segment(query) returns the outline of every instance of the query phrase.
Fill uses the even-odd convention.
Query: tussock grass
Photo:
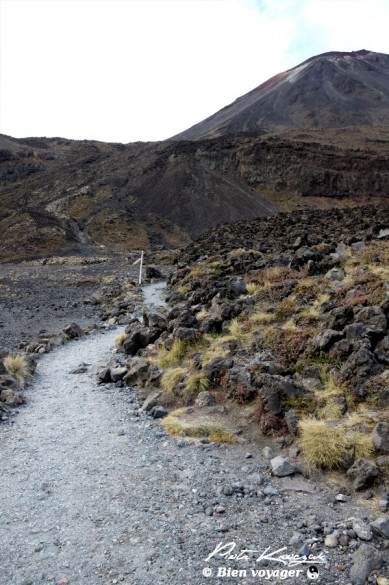
[[[335,381],[335,376],[333,372],[329,374],[323,369],[320,374],[320,377],[324,385],[322,389],[318,390],[318,396],[322,399],[331,399],[329,398],[344,396],[346,392],[347,388],[344,384],[340,384]]]
[[[314,307],[318,307],[326,303],[330,300],[331,297],[330,294],[326,293],[320,293],[315,299],[313,305]]]
[[[340,467],[344,458],[347,453],[348,443],[343,428],[332,426],[328,426],[325,421],[317,420],[308,416],[300,421],[299,426],[301,434],[300,445],[303,456],[308,463],[316,467],[321,467],[327,469],[332,469]]]
[[[189,376],[185,388],[185,392],[189,394],[196,394],[203,391],[207,390],[209,387],[209,382],[207,378],[201,373],[194,373]]]
[[[316,278],[310,277],[306,277],[299,280],[295,287],[293,292],[298,296],[302,298],[310,300],[316,298],[320,291],[321,286]]]
[[[319,312],[317,308],[313,306],[314,307],[311,307],[305,308],[300,311],[300,315],[304,320],[305,321],[309,323],[315,323],[319,318]]]
[[[285,267],[271,267],[266,269],[262,273],[262,277],[263,283],[274,284],[285,281],[289,278],[293,277],[296,273],[292,269]]]
[[[232,339],[238,342],[242,342],[246,334],[244,329],[242,323],[239,322],[238,319],[233,319],[230,323],[229,328],[229,332]]]
[[[295,295],[290,295],[282,300],[277,305],[275,309],[275,316],[278,321],[281,321],[289,318],[296,314],[298,305],[297,306],[297,301]]]
[[[374,450],[372,442],[370,435],[357,431],[350,431],[346,436],[349,445],[354,451],[355,458],[368,458],[372,456]]]
[[[3,361],[4,366],[8,373],[14,376],[18,380],[22,383],[24,383],[32,376],[31,369],[27,357],[23,354],[8,354]]]
[[[204,336],[209,343],[209,348],[202,355],[202,362],[203,366],[207,364],[214,359],[224,357],[229,354],[229,349],[225,346],[230,342],[235,340],[232,336],[220,335],[216,337],[212,337],[211,335]]]
[[[114,341],[114,345],[117,347],[120,347],[124,342],[127,337],[127,336],[124,332],[116,337]]]
[[[161,386],[166,392],[173,393],[178,384],[182,381],[186,373],[186,368],[174,368],[168,370],[162,375],[161,380]]]
[[[196,314],[196,318],[199,320],[201,320],[207,317],[208,315],[208,311],[204,308],[203,308]]]
[[[179,418],[185,413],[185,409],[177,409],[164,418],[161,423],[165,430],[170,434],[176,436],[191,437],[195,438],[206,437],[215,442],[235,443],[237,439],[234,435],[216,426],[194,426],[186,425],[179,421]]]
[[[253,282],[249,282],[251,283],[246,284],[246,289],[248,294],[251,295],[255,295],[258,291],[259,287],[257,283]]]
[[[158,358],[156,359],[156,363],[160,369],[170,368],[180,365],[181,361],[183,360],[187,353],[189,344],[186,340],[176,339],[174,342],[170,351],[164,347],[160,350]]]
[[[263,311],[259,311],[252,314],[249,319],[252,324],[255,325],[259,325],[272,323],[274,321],[275,317],[273,313],[268,313]]]
[[[181,294],[185,294],[189,292],[190,291],[190,287],[187,285],[182,285],[177,288],[177,292],[179,292]]]
[[[340,420],[342,416],[342,410],[340,404],[334,400],[330,399],[322,406],[318,410],[318,415],[320,419],[328,422]]]
[[[281,329],[286,330],[296,330],[298,329],[296,324],[293,319],[290,319],[284,323],[281,327]]]

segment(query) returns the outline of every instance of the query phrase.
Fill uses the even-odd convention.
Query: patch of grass
[[[175,339],[173,343],[172,347],[169,352],[164,346],[160,351],[159,355],[156,361],[158,367],[163,369],[178,366],[187,354],[189,346],[188,340]]]
[[[353,449],[355,458],[368,458],[372,456],[374,450],[371,438],[372,437],[368,434],[357,431],[350,431],[346,436],[349,447]]]
[[[247,284],[246,285],[246,289],[248,294],[250,295],[254,295],[257,293],[258,289],[259,288],[257,283],[251,282]]]
[[[321,467],[327,469],[332,469],[341,467],[343,459],[347,453],[348,443],[344,431],[341,427],[331,426],[327,425],[325,421],[318,420],[308,416],[300,421],[299,426],[301,434],[300,445],[303,456],[308,463],[316,467]]]
[[[327,422],[331,422],[340,420],[342,416],[342,410],[340,404],[336,401],[332,399],[326,401],[323,406],[319,407],[317,412],[319,419]]]
[[[218,337],[213,337],[210,335],[206,335],[205,338],[209,340],[209,348],[202,355],[202,362],[203,366],[204,366],[214,359],[224,357],[228,355],[230,351],[227,346],[227,344],[234,340],[231,336],[221,335],[216,336]]]
[[[204,308],[197,313],[196,314],[196,318],[199,320],[201,320],[207,317],[208,315],[208,311]]]
[[[31,369],[27,357],[23,354],[8,354],[3,361],[4,366],[8,373],[14,376],[18,380],[22,383],[25,383],[31,376]]]
[[[290,295],[280,301],[277,305],[275,309],[275,314],[276,320],[281,321],[289,318],[296,314],[297,310],[297,301],[295,295]]]
[[[203,391],[207,390],[209,386],[209,382],[207,378],[201,373],[194,373],[189,376],[185,388],[185,392],[189,394],[196,394]]]
[[[230,323],[229,327],[229,331],[231,339],[236,341],[238,342],[242,342],[246,334],[246,333],[242,324],[235,317]]]
[[[344,396],[346,393],[347,388],[345,384],[341,384],[337,383],[335,379],[335,375],[333,372],[328,374],[323,368],[320,373],[320,377],[324,385],[323,388],[317,391],[322,399],[331,399],[329,398]]]
[[[177,288],[177,292],[179,292],[181,294],[185,294],[189,292],[190,292],[190,287],[186,285],[182,285]]]
[[[168,370],[162,375],[161,380],[161,386],[166,392],[173,393],[178,384],[181,382],[186,373],[186,368],[174,368]]]
[[[235,443],[237,440],[235,436],[228,432],[216,426],[194,426],[186,425],[180,422],[179,418],[185,413],[185,409],[179,409],[172,412],[162,420],[162,425],[167,432],[172,435],[177,436],[191,437],[195,438],[202,437],[206,437],[215,442]]]
[[[301,310],[300,313],[301,318],[307,323],[311,324],[316,322],[319,318],[319,312],[317,308],[315,307],[308,307]]]
[[[281,327],[281,329],[286,330],[297,330],[297,326],[293,319],[290,319],[284,323]]]
[[[310,277],[307,277],[300,279],[294,288],[293,292],[298,296],[307,300],[312,300],[317,297],[320,291],[321,286],[316,278]]]
[[[114,345],[117,347],[119,347],[123,344],[127,337],[127,336],[124,332],[116,337],[114,341]]]
[[[210,262],[208,258],[208,261],[203,262],[199,262],[189,273],[189,278],[196,278],[207,275],[220,276],[223,274],[223,266],[222,262],[218,261],[214,261]]]
[[[262,271],[262,279],[263,283],[273,284],[282,282],[286,280],[294,277],[297,273],[291,269],[287,267],[270,267]]]
[[[331,297],[330,294],[326,293],[320,293],[315,299],[313,305],[314,307],[318,307],[326,303],[330,300]]]
[[[249,319],[252,324],[257,325],[268,324],[273,322],[275,318],[274,314],[272,313],[268,313],[263,311],[259,311],[252,314]]]

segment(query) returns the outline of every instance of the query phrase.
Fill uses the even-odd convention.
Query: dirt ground
[[[64,326],[71,322],[76,322],[83,328],[91,327],[99,322],[101,311],[100,301],[103,296],[113,294],[120,291],[120,284],[127,281],[133,281],[137,279],[139,268],[131,265],[133,259],[128,260],[124,257],[61,257],[18,263],[0,264],[0,346],[13,350],[17,349],[20,342],[28,342],[42,335],[56,334],[62,330]]]

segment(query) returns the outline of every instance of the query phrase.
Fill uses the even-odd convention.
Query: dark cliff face
[[[363,50],[349,53],[333,52],[314,57],[292,69],[275,76],[202,122],[175,136],[174,139],[195,140],[240,132],[272,132],[287,128],[329,128],[366,125],[389,125],[389,55]]]
[[[286,210],[309,206],[332,206],[334,199],[350,198],[352,204],[369,202],[373,196],[387,199],[389,179],[389,128],[351,128],[331,131],[288,131],[277,135],[237,134],[210,140],[155,143],[137,143],[126,145],[56,139],[15,140],[4,137],[0,142],[0,260],[4,260],[42,254],[86,251],[97,246],[123,251],[131,249],[165,246],[176,247],[184,244],[216,225],[242,219],[270,216],[280,210],[276,203]],[[329,199],[316,201],[312,196]],[[283,194],[283,203],[278,198],[279,192]]]

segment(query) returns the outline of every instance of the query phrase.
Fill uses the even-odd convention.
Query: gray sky
[[[58,0],[0,0],[0,132],[17,137],[36,136],[60,136],[77,139],[93,139],[115,142],[161,140],[180,132],[207,117],[277,73],[294,66],[313,55],[332,50],[347,51],[363,49],[389,53],[389,0]]]

